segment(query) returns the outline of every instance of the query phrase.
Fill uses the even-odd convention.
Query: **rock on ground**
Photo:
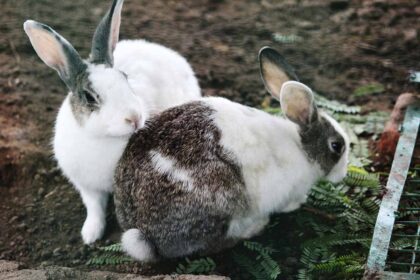
[[[18,263],[4,260],[0,260],[0,280],[51,280],[58,279],[62,280],[69,279],[98,280],[106,279],[107,280],[115,280],[119,279],[124,280],[228,280],[229,278],[221,276],[209,276],[187,275],[167,275],[151,276],[151,277],[132,274],[126,274],[103,271],[81,271],[73,268],[53,266],[35,269],[20,269]]]

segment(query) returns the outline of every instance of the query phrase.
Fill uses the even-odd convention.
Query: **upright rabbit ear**
[[[266,88],[270,93],[273,97],[279,100],[280,91],[283,84],[288,81],[293,80],[299,81],[293,69],[279,53],[273,49],[269,47],[264,47],[259,51],[260,72]]]
[[[77,76],[84,72],[87,66],[83,61],[80,56],[70,43],[51,28],[44,24],[31,20],[27,20],[23,26],[24,30],[28,36],[33,47],[38,55],[44,63],[58,72],[61,78],[72,91],[75,88],[77,80]]]
[[[121,20],[121,13],[122,7],[124,0],[114,0],[110,9],[107,13],[102,19],[97,27],[93,37],[92,43],[91,56],[90,58],[92,63],[99,64],[107,64],[111,66],[113,65],[113,52],[119,39],[119,32]]]
[[[282,110],[286,117],[292,121],[302,126],[306,126],[311,123],[317,120],[318,116],[317,109],[314,102],[314,97],[311,89],[305,85],[301,83],[294,81],[288,81],[283,84],[280,93],[280,101]]]

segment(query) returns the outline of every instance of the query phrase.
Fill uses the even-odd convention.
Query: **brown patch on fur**
[[[221,133],[212,120],[213,110],[202,102],[192,102],[165,111],[147,122],[146,127],[132,136],[116,170],[115,181],[115,201],[117,217],[123,229],[137,228],[145,235],[146,239],[154,245],[158,254],[164,257],[177,257],[197,253],[207,253],[217,251],[232,245],[233,241],[225,238],[229,223],[231,219],[248,208],[248,202],[241,170],[233,157],[220,146]],[[168,157],[175,163],[174,167],[189,171],[193,183],[192,190],[186,189],[184,184],[157,170],[150,155],[151,151],[160,153],[164,157]]]

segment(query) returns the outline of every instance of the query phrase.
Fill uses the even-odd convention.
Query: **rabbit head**
[[[28,19],[24,24],[24,29],[34,49],[43,62],[57,71],[60,77],[70,91],[69,96],[69,101],[72,113],[78,124],[88,133],[96,136],[113,137],[127,137],[143,125],[148,116],[148,112],[140,98],[135,95],[128,82],[126,74],[113,67],[113,52],[118,41],[123,0],[114,0],[110,9],[100,22],[93,36],[91,52],[89,59],[83,60],[71,44],[64,38],[47,25]]]
[[[280,101],[282,111],[285,117],[298,125],[302,147],[309,159],[319,166],[324,173],[326,179],[335,182],[342,180],[346,174],[347,168],[349,149],[349,140],[347,135],[337,121],[324,112],[319,111],[315,104],[314,95],[311,89],[307,86],[299,82],[293,70],[279,53],[273,49],[266,47],[260,51],[259,56],[261,75],[267,89],[273,97]]]

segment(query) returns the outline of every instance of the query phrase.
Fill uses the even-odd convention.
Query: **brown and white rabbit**
[[[90,58],[84,61],[68,41],[47,25],[30,20],[24,22],[24,29],[38,55],[47,65],[56,70],[70,91],[62,104],[57,116],[53,143],[55,156],[62,171],[80,193],[87,210],[87,216],[81,232],[84,243],[89,244],[100,238],[104,232],[107,200],[112,190],[114,170],[131,134],[144,125],[146,118],[168,108],[199,98],[201,95],[197,80],[189,64],[180,54],[163,46],[142,40],[126,40],[118,42],[123,0],[114,0],[110,9],[99,24],[93,37]]]
[[[249,238],[260,232],[268,222],[270,214],[277,212],[287,212],[298,208],[306,199],[309,190],[321,177],[337,182],[346,175],[349,147],[348,137],[336,121],[317,109],[311,89],[304,84],[290,80],[296,76],[279,53],[265,46],[260,52],[259,57],[262,77],[269,92],[279,100],[285,117],[274,116],[262,111],[238,104],[223,98],[209,97],[169,109],[150,119],[145,126],[131,137],[116,170],[114,196],[118,220],[123,229],[122,246],[129,255],[140,261],[150,261],[158,257],[169,258],[185,256],[195,253],[204,254],[215,252],[232,245],[239,240]]]

